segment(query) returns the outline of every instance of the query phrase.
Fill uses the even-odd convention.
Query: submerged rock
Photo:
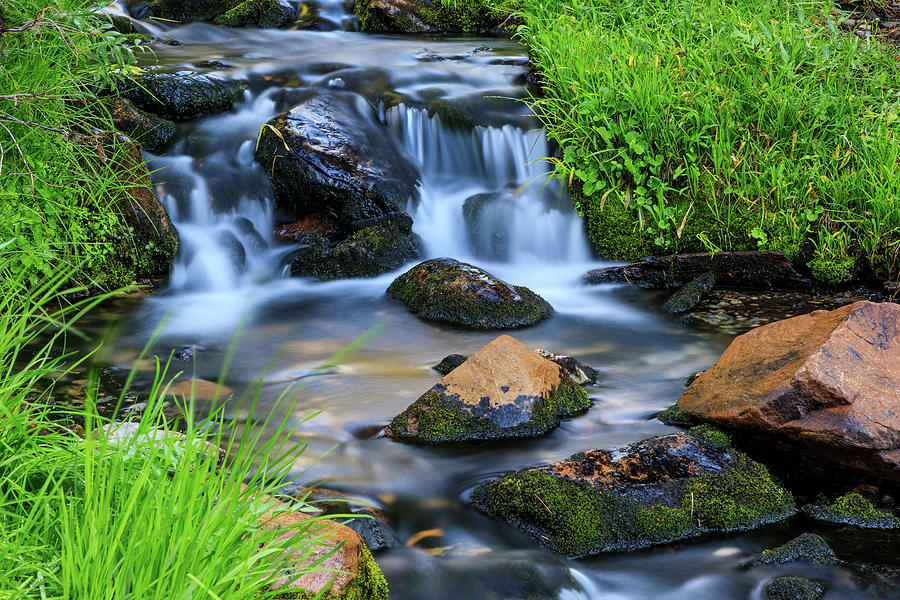
[[[427,260],[414,267],[396,279],[387,290],[388,295],[403,302],[410,311],[426,319],[452,324],[474,329],[508,329],[532,325],[548,317],[552,312],[550,305],[542,298],[527,288],[520,286],[513,286],[474,266],[447,258]]]
[[[174,123],[158,116],[141,110],[136,107],[127,99],[120,97],[114,97],[107,100],[107,105],[113,120],[116,129],[137,140],[144,149],[157,153],[174,137],[176,127]]]
[[[498,192],[478,194],[467,199],[463,206],[463,214],[470,246],[478,258],[493,261],[505,261],[510,258],[511,234],[509,220],[513,210],[511,205],[513,201],[510,192]]]
[[[673,314],[678,314],[686,312],[696,307],[705,296],[715,285],[715,275],[710,272],[701,275],[687,283],[675,292],[665,303],[662,308],[667,312]]]
[[[450,354],[442,359],[438,364],[432,367],[436,371],[442,375],[446,375],[464,363],[468,358],[468,356],[457,354]]]
[[[575,455],[561,463],[527,469],[479,485],[473,492],[472,500],[476,507],[521,529],[552,550],[574,557],[609,551],[629,551],[713,532],[743,531],[785,519],[796,512],[791,494],[772,480],[766,468],[731,447],[725,437],[706,431],[694,430],[648,439],[614,453],[603,450],[593,450]]]
[[[873,504],[858,493],[848,493],[838,498],[829,504],[808,505],[803,507],[803,512],[814,519],[833,523],[844,524],[869,529],[887,529],[900,530],[900,519],[888,512],[877,509]]]
[[[264,28],[277,28],[289,26],[296,18],[296,8],[281,0],[153,0],[148,6],[150,15],[164,19],[182,22],[203,21],[213,21],[219,25],[233,27],[250,26]]]
[[[291,275],[301,277],[314,277],[324,280],[348,278],[373,277],[395,270],[420,257],[423,251],[421,240],[418,235],[412,232],[412,219],[405,212],[378,219],[378,223],[361,229],[350,235],[347,239],[332,247],[325,238],[310,241],[308,247],[301,250],[291,264]]]
[[[356,5],[356,13],[359,19],[361,30],[365,32],[388,33],[438,33],[483,32],[498,29],[509,16],[509,12],[479,4],[464,4],[454,5],[444,2],[436,2],[432,0],[357,0]]]
[[[269,121],[261,130],[256,157],[271,179],[275,193],[276,207],[287,222],[314,213],[333,221],[346,230],[358,229],[356,222],[400,212],[410,199],[417,198],[418,169],[405,156],[393,134],[378,122],[373,108],[359,96],[349,93],[323,93],[311,97]]]
[[[811,533],[804,533],[779,547],[764,550],[756,554],[754,558],[754,564],[768,565],[785,564],[801,560],[810,562],[816,565],[832,565],[841,563],[832,549],[822,537]]]
[[[819,600],[824,597],[826,589],[823,583],[805,578],[793,576],[777,577],[764,588],[764,593],[766,600]]]
[[[501,335],[456,368],[393,420],[385,432],[390,437],[433,443],[529,437],[540,436],[555,428],[562,418],[574,415],[589,408],[590,401],[585,391],[571,381],[559,365],[543,358],[510,336]]]
[[[805,474],[832,479],[841,472],[857,479],[861,474],[871,479],[900,483],[900,311],[900,304],[860,302],[832,311],[819,311],[760,327],[736,338],[715,365],[701,375],[687,388],[677,406],[693,417],[741,433],[762,452],[790,457],[789,462]]]
[[[242,100],[246,86],[244,82],[218,80],[206,75],[165,73],[167,74],[146,74],[134,79],[133,84],[122,90],[122,95],[140,108],[170,120],[183,121],[231,110],[235,104]]]
[[[712,273],[718,286],[727,288],[763,290],[775,289],[786,290],[806,290],[811,288],[811,282],[797,273],[787,258],[780,252],[720,252],[715,254],[703,253],[677,255],[659,258],[649,257],[630,265],[604,268],[591,271],[586,274],[585,281],[592,284],[605,283],[625,283],[645,288],[668,288],[684,286],[696,278],[707,273]]]

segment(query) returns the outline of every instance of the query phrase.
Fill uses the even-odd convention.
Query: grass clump
[[[854,275],[852,267],[860,258],[880,277],[896,274],[900,265],[900,184],[898,143],[900,67],[893,47],[840,32],[833,4],[829,1],[669,0],[522,0],[520,34],[543,81],[543,98],[534,99],[534,108],[560,149],[556,174],[570,182],[597,248],[607,256],[632,260],[643,255],[708,250],[777,250],[810,263],[816,277],[828,283],[843,283]]]
[[[185,433],[164,431],[162,411],[170,378],[165,365],[157,365],[157,376],[140,421],[112,427],[95,413],[96,385],[87,385],[88,407],[82,415],[85,435],[53,420],[44,402],[53,391],[53,378],[72,369],[73,358],[65,352],[65,339],[75,333],[72,323],[103,298],[67,303],[78,290],[62,290],[65,272],[35,285],[18,277],[16,259],[0,249],[0,541],[0,588],[10,597],[40,600],[48,598],[98,598],[135,599],[208,598],[240,600],[278,596],[272,585],[290,568],[296,577],[323,568],[313,557],[330,556],[321,546],[331,547],[329,522],[321,518],[302,519],[287,529],[266,531],[260,524],[292,508],[266,495],[283,486],[287,473],[306,445],[286,442],[286,422],[254,417],[252,403],[248,421],[239,438],[236,425],[226,424],[219,413],[201,421],[193,419],[193,401],[187,397]],[[364,548],[359,573],[343,598],[387,598],[386,583],[370,555]]]
[[[129,71],[133,58],[126,36],[118,32],[109,20],[88,10],[91,3],[81,0],[61,0],[53,4],[38,0],[18,0],[0,5],[0,180],[0,241],[14,240],[8,248],[19,268],[34,283],[65,265],[75,281],[109,289],[132,282],[136,276],[152,274],[143,268],[143,257],[163,255],[163,272],[174,255],[174,248],[159,248],[158,242],[136,238],[125,216],[131,196],[138,187],[152,194],[146,186],[146,167],[128,160],[133,153],[128,140],[116,135],[94,135],[114,129],[110,115],[94,94],[95,89],[115,89],[119,76]]]

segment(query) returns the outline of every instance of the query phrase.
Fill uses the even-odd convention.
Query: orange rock
[[[311,214],[296,222],[277,226],[273,232],[274,240],[285,243],[300,243],[307,242],[311,239],[321,236],[327,237],[334,232],[334,228],[331,224],[314,214]]]
[[[190,398],[192,393],[195,400],[207,401],[220,400],[224,401],[230,398],[234,393],[232,389],[226,386],[217,384],[216,382],[200,379],[190,379],[179,381],[171,385],[168,389],[168,396],[174,396],[179,402],[185,398]]]
[[[900,304],[860,302],[832,311],[820,311],[766,325],[737,337],[715,365],[697,378],[679,400],[678,407],[695,417],[740,432],[776,440],[781,449],[800,451],[794,457],[822,461],[831,468],[900,483]],[[812,468],[808,460],[799,469]]]

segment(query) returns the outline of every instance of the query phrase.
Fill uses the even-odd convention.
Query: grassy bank
[[[34,282],[60,268],[69,269],[76,282],[109,288],[129,283],[138,276],[164,271],[174,250],[174,239],[152,243],[135,233],[135,227],[125,216],[132,198],[148,189],[146,170],[134,146],[118,135],[97,135],[115,129],[104,106],[91,91],[98,88],[115,89],[118,76],[127,71],[132,57],[123,36],[115,32],[107,21],[86,9],[92,4],[83,0],[11,0],[0,4],[0,181],[0,242],[13,240],[7,250],[14,255],[18,270]]]
[[[549,135],[562,147],[555,174],[570,182],[597,249],[606,256],[624,259],[678,252],[763,249],[783,251],[824,283],[843,283],[861,268],[883,278],[896,274],[900,265],[900,148],[898,144],[900,65],[896,48],[875,40],[864,40],[840,30],[831,1],[743,0],[522,0],[519,5],[525,24],[518,30],[543,81],[543,97],[534,101]]]

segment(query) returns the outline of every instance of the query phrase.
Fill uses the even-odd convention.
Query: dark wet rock
[[[712,255],[708,253],[686,254],[659,258],[649,257],[630,265],[597,269],[587,273],[585,281],[592,284],[607,283],[625,283],[639,287],[665,289],[683,286],[700,276],[710,272],[714,275],[717,286],[726,288],[764,290],[774,289],[785,290],[806,290],[811,288],[811,282],[797,273],[787,258],[780,252],[721,252]]]
[[[362,31],[380,33],[434,33],[485,32],[498,29],[508,17],[509,13],[478,4],[470,4],[455,7],[445,2],[435,2],[431,0],[357,0],[356,11]]]
[[[826,589],[823,583],[801,577],[791,576],[777,577],[764,588],[764,595],[767,600],[819,600],[824,597]]]
[[[251,221],[245,217],[238,217],[234,219],[233,224],[238,231],[245,247],[257,253],[264,251],[268,246],[265,240],[255,227]]]
[[[431,443],[534,437],[545,434],[557,426],[561,419],[584,411],[591,405],[587,394],[570,380],[559,365],[543,358],[510,336],[501,335],[443,378],[433,387],[392,421],[385,433],[394,438]]]
[[[442,359],[438,364],[432,367],[436,371],[442,375],[446,375],[464,363],[468,358],[468,356],[457,354],[450,354]]]
[[[692,280],[677,290],[663,305],[663,309],[668,313],[677,314],[683,313],[691,310],[696,307],[705,296],[715,285],[715,275],[710,272],[703,274]]]
[[[215,18],[214,23],[221,26],[232,27],[284,28],[290,25],[295,21],[296,15],[295,7],[281,0],[246,0]]]
[[[841,562],[823,537],[809,533],[804,533],[799,536],[778,547],[764,550],[756,554],[754,558],[754,564],[771,565],[785,564],[797,561],[807,561],[817,565],[835,565]]]
[[[142,33],[144,32],[137,29],[133,20],[125,16],[120,15],[104,14],[104,18],[110,22],[112,29],[121,34],[125,35]]]
[[[591,367],[584,364],[573,357],[554,353],[543,349],[534,349],[541,356],[559,365],[570,379],[575,383],[582,386],[596,383],[598,375],[597,371]]]
[[[274,240],[284,243],[304,243],[308,244],[316,241],[320,238],[331,238],[336,232],[335,226],[317,215],[313,214],[305,217],[293,223],[276,226],[273,231]]]
[[[213,21],[219,25],[233,27],[250,26],[264,28],[277,28],[289,26],[295,20],[296,10],[284,0],[154,0],[148,5],[149,15],[181,22],[204,21]]]
[[[400,212],[409,200],[417,197],[418,170],[404,155],[392,133],[378,122],[373,108],[360,97],[349,93],[325,93],[313,96],[271,120],[263,127],[255,156],[273,182],[277,208],[287,222],[315,213],[346,228],[358,221]]]
[[[656,417],[659,421],[667,425],[679,427],[689,427],[697,424],[697,420],[689,414],[677,407],[677,405],[673,405],[657,414]]]
[[[144,149],[156,153],[160,152],[174,136],[176,128],[173,122],[137,108],[127,99],[120,97],[112,97],[107,100],[107,106],[116,129],[138,141]]]
[[[430,118],[438,117],[443,126],[451,130],[471,131],[475,127],[494,127],[501,128],[508,125],[516,125],[526,129],[530,127],[527,116],[515,106],[521,104],[522,99],[509,96],[509,92],[505,90],[488,91],[467,95],[459,95],[456,91],[427,98],[424,107]],[[466,60],[471,54],[467,53],[459,56],[448,57],[449,60]],[[446,58],[439,55],[428,58],[434,61]],[[427,60],[424,56],[421,60]]]
[[[481,259],[493,261],[504,261],[510,258],[510,247],[511,233],[509,225],[510,216],[513,211],[512,206],[513,200],[511,192],[495,192],[475,195],[466,200],[463,206],[463,214],[469,242],[475,256]]]
[[[763,326],[736,338],[715,365],[690,384],[677,406],[694,417],[739,433],[761,456],[781,455],[783,466],[794,465],[801,476],[823,478],[834,483],[840,474],[849,478],[900,483],[900,364],[900,304],[859,302],[833,311],[821,311]]]
[[[490,515],[515,525],[552,550],[575,557],[610,551],[629,551],[715,532],[741,531],[784,520],[796,512],[792,494],[773,481],[766,468],[728,445],[726,437],[707,431],[692,430],[648,439],[613,453],[605,450],[593,450],[575,455],[563,462],[519,471],[479,485],[471,495],[475,506]]]
[[[179,121],[189,120],[231,110],[235,104],[242,100],[246,84],[242,82],[218,80],[206,75],[170,73],[166,74],[146,74],[134,79],[133,84],[126,87],[122,92],[123,96],[140,108],[170,120]]]
[[[291,263],[291,275],[299,277],[314,277],[324,280],[348,278],[373,277],[398,269],[408,263],[421,257],[423,251],[420,237],[412,231],[412,219],[405,213],[399,213],[388,218],[379,219],[377,224],[360,229],[333,247],[324,237],[310,241],[307,247],[301,250]]]
[[[227,252],[232,264],[237,272],[242,272],[246,265],[246,252],[244,246],[233,232],[226,230],[221,230],[218,235],[218,242]]]
[[[548,317],[553,310],[548,303],[529,289],[521,286],[513,286],[474,266],[447,258],[427,260],[414,267],[396,279],[387,290],[388,295],[403,302],[409,310],[423,318],[475,329],[506,329],[532,325]]]
[[[157,428],[180,432],[185,432],[187,425],[187,420],[180,406],[174,402],[165,402],[161,408],[155,409],[153,415],[155,422],[151,424]],[[142,420],[148,409],[148,404],[145,402],[138,402],[122,409],[120,416],[120,421],[133,421],[138,422]]]
[[[838,498],[829,504],[818,504],[803,506],[803,512],[814,519],[833,523],[844,524],[867,529],[889,529],[896,530],[900,529],[900,519],[888,512],[878,509],[868,500],[857,493],[848,493]]]

